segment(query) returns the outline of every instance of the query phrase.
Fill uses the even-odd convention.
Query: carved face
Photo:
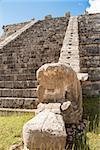
[[[39,84],[41,88],[40,93],[42,90],[42,94],[39,94],[43,97],[39,97],[42,99],[47,100],[61,100],[65,99],[65,95],[68,88],[69,87],[70,87],[73,82],[73,70],[69,67],[65,67],[67,66],[57,63],[55,64],[47,64],[43,66],[39,69],[37,73],[37,77]],[[44,88],[44,92],[43,90]]]

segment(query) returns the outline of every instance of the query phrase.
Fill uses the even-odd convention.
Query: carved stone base
[[[67,138],[65,126],[62,115],[60,114],[60,110],[59,112],[54,110],[57,110],[51,107],[48,103],[48,108],[43,110],[43,111],[38,113],[35,117],[26,123],[23,128],[23,134],[24,146],[24,150],[32,150],[36,149],[49,150],[57,150],[59,149],[64,150],[66,145],[66,136]],[[58,110],[60,105],[58,103],[57,105],[53,107],[57,108],[58,106]]]

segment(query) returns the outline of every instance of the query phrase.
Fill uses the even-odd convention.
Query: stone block
[[[23,90],[21,89],[13,89],[13,97],[23,97]]]
[[[42,112],[41,112],[32,119],[25,124],[23,128],[23,132],[24,150],[28,149],[26,150],[33,150],[34,148],[38,149],[42,149],[41,148],[44,150],[46,149],[51,150],[49,149],[56,150],[61,149],[61,150],[65,149],[66,143],[66,132],[65,127],[62,116],[60,114],[56,114],[52,112],[48,111],[50,110],[46,110]]]
[[[77,76],[80,81],[86,81],[88,78],[88,73],[77,73]]]
[[[57,112],[57,114],[61,114],[61,109],[60,111],[61,103],[49,103],[47,104],[43,103],[39,103],[37,106],[36,114],[37,114],[45,110],[47,110],[51,111],[56,114]]]
[[[37,99],[33,98],[24,98],[10,97],[1,97],[0,100],[0,108],[16,108],[31,109],[35,109],[36,108],[38,103]]]

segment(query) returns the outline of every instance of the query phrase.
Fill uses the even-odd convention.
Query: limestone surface
[[[37,72],[37,79],[39,83],[37,94],[40,102],[47,103],[54,102],[58,102],[62,103],[67,102],[68,104],[68,100],[71,104],[70,105],[71,108],[70,111],[67,109],[63,111],[62,109],[62,111],[64,115],[64,121],[65,119],[66,123],[71,123],[79,121],[80,118],[81,120],[82,110],[82,94],[81,90],[80,83],[75,72],[69,65],[65,65],[60,63],[54,63],[50,64],[46,64],[41,67],[40,68]],[[66,118],[65,116],[67,116],[68,120]],[[73,116],[72,118],[70,117]],[[74,116],[74,121],[73,119]]]
[[[62,46],[60,55],[59,59],[59,63],[60,62],[64,64],[68,64],[72,67],[75,72],[80,72],[80,67],[79,63],[80,65],[79,58],[79,44],[78,29],[78,17],[76,16],[72,17],[74,16],[71,16],[69,21],[67,29],[65,35],[63,42],[63,46]]]
[[[25,124],[23,128],[23,134],[24,146],[24,150],[32,150],[36,148],[39,149],[46,150],[44,149],[53,150],[58,150],[60,148],[62,150],[65,148],[66,142],[66,132],[64,123],[62,115],[59,113],[53,113],[55,112],[51,110],[53,109],[45,109],[37,115],[32,119]],[[48,107],[51,108],[53,107],[49,105]],[[59,105],[58,103],[57,107]]]

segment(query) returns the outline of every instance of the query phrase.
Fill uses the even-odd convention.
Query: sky
[[[0,33],[2,32],[1,29],[3,25],[18,23],[30,20],[30,19],[35,18],[36,20],[40,20],[44,18],[44,16],[51,14],[54,17],[60,16],[64,16],[65,12],[66,12],[70,11],[72,15],[76,16],[77,15],[83,14],[86,9],[89,11],[91,11],[91,6],[93,10],[94,2],[94,1],[98,1],[96,5],[98,5],[98,2],[100,2],[100,0],[0,0]],[[100,8],[100,5],[99,6]]]

